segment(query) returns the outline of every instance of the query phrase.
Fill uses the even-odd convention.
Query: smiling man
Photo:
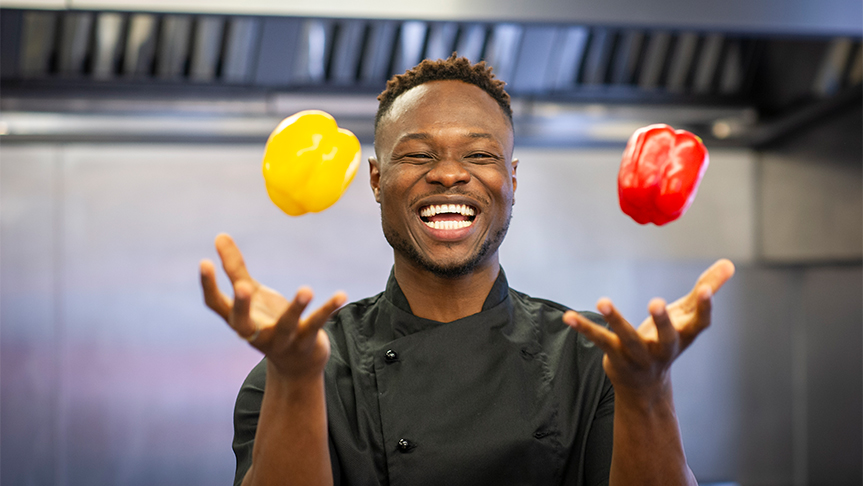
[[[465,59],[453,57],[444,61],[427,61],[387,83],[376,119],[375,157],[370,159],[371,188],[380,207],[383,231],[394,252],[393,270],[384,293],[342,307],[346,296],[338,294],[304,318],[300,317],[313,295],[304,287],[290,301],[251,278],[235,245],[228,235],[217,236],[216,247],[235,290],[233,300],[217,289],[213,262],[200,263],[205,302],[266,357],[250,374],[239,393],[235,413],[236,484],[449,485],[504,484],[655,485],[696,484],[687,465],[674,410],[669,368],[674,360],[710,322],[711,297],[733,273],[733,264],[722,259],[701,275],[692,292],[669,305],[657,298],[649,304],[650,316],[635,330],[605,298],[597,306],[600,313],[576,313],[559,304],[527,296],[510,288],[498,259],[498,250],[507,232],[517,184],[509,97],[484,64],[472,65]]]

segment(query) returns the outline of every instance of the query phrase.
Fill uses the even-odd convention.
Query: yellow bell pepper
[[[355,135],[346,129],[339,128],[334,118],[324,111],[306,110],[295,114],[283,120],[271,134],[267,142],[263,159],[263,174],[268,194],[273,203],[289,215],[297,216],[310,212],[320,212],[333,205],[342,195],[355,176],[360,162],[360,144]]]

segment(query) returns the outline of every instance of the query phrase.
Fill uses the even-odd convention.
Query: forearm
[[[610,482],[610,486],[645,485],[660,485],[664,486],[683,485],[698,485],[687,464],[674,406],[670,378],[668,378],[655,393],[647,394],[634,392],[624,389],[615,389],[615,400],[614,436]]]
[[[333,485],[327,435],[327,424],[323,375],[300,381],[288,379],[268,363],[266,383],[255,439],[251,466],[243,481],[243,486],[256,486],[276,484],[317,485]]]

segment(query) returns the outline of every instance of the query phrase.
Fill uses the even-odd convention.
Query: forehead
[[[455,80],[427,82],[408,90],[396,99],[381,120],[375,142],[386,140],[400,132],[426,129],[435,126],[461,126],[484,129],[488,131],[501,131],[507,133],[506,138],[511,139],[512,130],[507,117],[495,99],[481,88],[475,85]]]

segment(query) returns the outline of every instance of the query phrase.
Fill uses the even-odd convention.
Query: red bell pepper
[[[655,124],[638,129],[630,138],[623,155],[618,178],[618,192],[621,209],[640,224],[654,223],[659,226],[677,219],[684,213],[694,200],[698,186],[709,164],[708,152],[700,138],[686,130],[676,130],[665,124]]]

